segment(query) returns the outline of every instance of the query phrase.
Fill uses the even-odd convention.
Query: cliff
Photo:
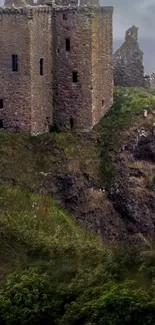
[[[0,132],[0,183],[4,185],[29,189],[32,192],[50,196],[56,200],[57,204],[64,208],[81,223],[87,228],[94,231],[105,240],[111,242],[129,242],[144,246],[149,238],[154,238],[155,232],[154,182],[155,170],[154,164],[155,158],[155,138],[154,125],[155,119],[154,115],[155,95],[144,90],[133,88],[116,88],[114,105],[93,131],[89,134],[59,133],[54,132],[50,134],[34,137],[28,135]],[[144,119],[144,111],[147,107],[148,116]]]
[[[9,325],[36,325],[40,324],[57,325],[87,324],[98,325],[102,324],[125,325],[147,325],[155,323],[154,282],[155,259],[154,242],[155,208],[154,204],[155,200],[155,93],[141,89],[131,88],[115,88],[114,104],[91,134],[55,133],[34,137],[25,134],[13,134],[5,132],[0,132],[0,324]],[[99,235],[95,236],[94,231]]]

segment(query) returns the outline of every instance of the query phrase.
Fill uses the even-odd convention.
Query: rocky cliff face
[[[143,56],[143,52],[140,50],[138,40],[138,30],[139,29],[134,26],[131,27],[131,28],[126,31],[125,41],[122,45],[115,53],[113,56],[114,76],[114,84],[117,86],[122,86],[143,87],[144,85],[144,77]]]
[[[155,120],[154,112],[155,102],[155,94],[139,89],[119,88],[115,90],[115,100],[113,106],[100,123],[90,134],[83,135],[70,133],[54,133],[44,136],[32,137],[2,132],[0,134],[0,183],[12,186],[18,186],[29,189],[33,192],[51,196],[74,217],[87,228],[93,230],[106,241],[113,243],[120,242],[134,243],[138,245],[149,245],[150,241],[154,239],[155,233]],[[148,112],[147,118],[143,118],[146,107]]]

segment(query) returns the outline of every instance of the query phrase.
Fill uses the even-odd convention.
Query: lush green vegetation
[[[54,201],[44,196],[39,196],[15,187],[11,188],[1,185],[0,190],[0,305],[0,324],[8,325],[19,324],[27,325],[36,324],[74,325],[78,324],[85,325],[147,325],[155,323],[155,288],[154,284],[155,268],[155,253],[150,242],[150,250],[143,252],[132,248],[107,246],[102,244],[92,233],[88,233],[83,230],[62,210],[57,207]]]
[[[116,165],[113,161],[113,154],[126,139],[126,135],[134,129],[154,123],[154,115],[149,119],[143,119],[143,112],[146,107],[149,113],[155,104],[155,94],[141,89],[116,88],[115,93],[114,104],[93,133],[88,136],[54,132],[49,135],[34,137],[27,135],[12,134],[0,132],[0,215],[0,325],[37,325],[41,324],[66,325],[155,325],[155,253],[154,244],[145,238],[147,250],[140,250],[133,247],[125,247],[103,243],[92,233],[84,231],[66,212],[58,208],[55,202],[47,196],[34,194],[34,192],[47,193],[51,194],[54,189],[54,182],[56,174],[83,172],[91,177],[96,183],[100,184],[99,174],[100,158],[101,152],[101,170],[103,183],[108,186],[116,171]],[[92,137],[99,140],[94,142]],[[24,189],[29,188],[31,192]]]
[[[102,177],[104,184],[108,186],[111,181],[116,173],[116,167],[113,163],[113,153],[118,150],[118,149],[125,139],[127,133],[130,129],[131,134],[132,129],[144,126],[146,127],[151,123],[155,122],[154,114],[150,119],[144,119],[144,109],[147,109],[149,115],[155,108],[155,93],[144,89],[130,88],[124,88],[116,87],[114,94],[114,104],[101,121],[100,125],[99,134],[101,138],[102,146],[102,151],[101,155],[102,161],[101,169]]]

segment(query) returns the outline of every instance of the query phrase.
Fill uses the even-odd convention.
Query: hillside
[[[146,325],[153,324],[155,320],[154,287],[154,276],[155,254],[153,249],[143,251],[134,249],[121,246],[115,247],[104,244],[90,232],[86,232],[79,227],[67,213],[56,206],[55,202],[46,196],[33,194],[26,190],[22,190],[17,187],[0,186],[0,193],[0,309],[0,324],[7,325],[32,325],[36,324],[65,325],[79,324],[84,325],[98,325],[103,324],[112,325],[130,325],[133,320],[139,325]]]
[[[0,324],[5,325],[122,325],[155,325],[155,288],[154,284],[155,266],[154,233],[155,218],[154,193],[155,169],[155,134],[154,126],[155,94],[142,89],[124,89],[116,88],[114,104],[106,115],[90,134],[53,133],[36,137],[20,134],[10,134],[6,132],[0,132]],[[148,111],[147,119],[143,114],[146,107]]]
[[[153,124],[155,120],[154,114],[155,94],[143,89],[115,89],[115,103],[106,115],[90,134],[59,133],[53,132],[49,134],[32,137],[28,135],[0,132],[0,185],[19,186],[32,192],[50,196],[55,199],[58,205],[63,208],[89,229],[93,230],[105,240],[112,242],[131,242],[145,245],[147,238],[154,238],[154,175],[155,171],[154,162],[154,129]],[[148,116],[146,120],[143,115],[145,107],[148,109]]]

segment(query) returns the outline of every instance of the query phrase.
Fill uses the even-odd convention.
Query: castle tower
[[[59,6],[53,12],[52,20],[53,22],[53,43],[54,41],[53,54],[54,106],[54,117],[59,130],[65,130],[88,131],[97,123],[111,105],[113,100],[113,81],[112,58],[112,21],[113,7],[101,7],[96,5],[76,6]]]
[[[43,5],[30,6],[31,0],[5,0],[5,7],[0,9],[0,123],[0,128],[4,128],[10,131],[30,132],[35,134],[48,131],[54,120],[60,130],[89,131],[100,119],[111,105],[113,100],[112,42],[112,7],[100,7],[97,0],[46,0],[47,6],[41,0],[37,2]]]
[[[49,126],[52,121],[52,74],[51,76],[52,64],[51,47],[52,43],[51,30],[51,7],[31,7],[13,8],[0,8],[0,95],[0,127],[12,131],[37,133],[49,131]]]

